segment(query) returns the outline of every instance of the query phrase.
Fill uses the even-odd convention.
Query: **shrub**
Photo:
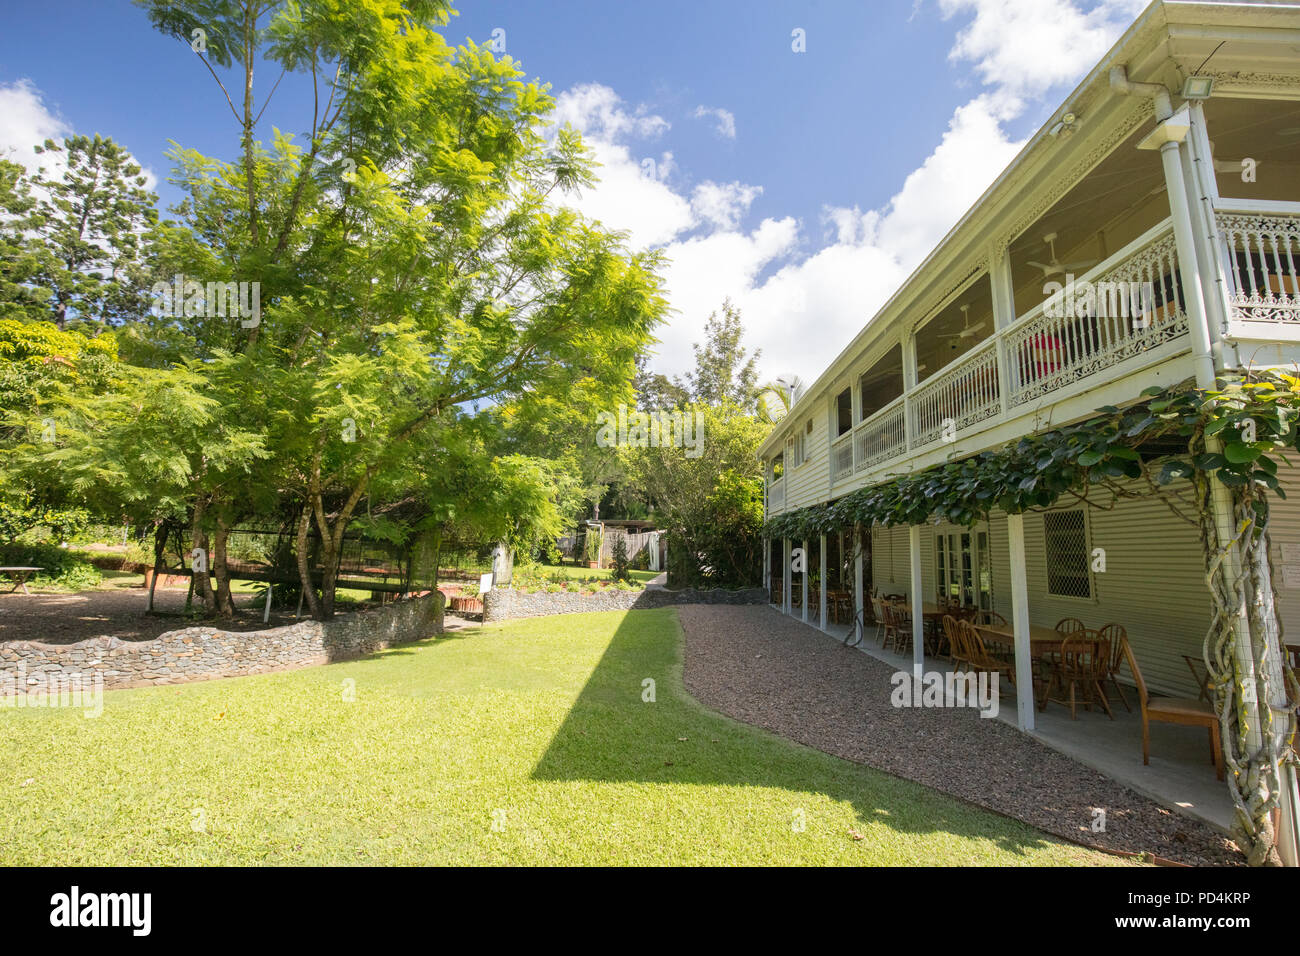
[[[63,548],[46,544],[13,544],[0,547],[0,563],[12,566],[35,566],[44,569],[30,578],[28,583],[43,588],[54,588],[66,590],[84,590],[98,586],[102,580],[102,575],[98,569],[82,556]]]
[[[625,582],[630,580],[629,568],[630,564],[625,536],[619,535],[616,539],[612,549],[612,560],[613,566],[611,574],[614,581]]]

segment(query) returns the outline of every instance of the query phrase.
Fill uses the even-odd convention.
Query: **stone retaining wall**
[[[683,589],[608,590],[587,594],[564,592],[540,592],[524,593],[511,588],[495,588],[484,595],[484,622],[490,621],[584,612],[655,608],[683,604],[766,604],[767,600],[765,589],[759,587],[739,590],[713,589],[709,590]]]
[[[132,642],[105,635],[63,646],[32,641],[0,642],[0,678],[22,672],[28,681],[49,673],[78,674],[84,678],[102,675],[104,688],[180,683],[193,680],[242,675],[298,667],[357,657],[397,644],[442,633],[443,596],[436,592],[373,609],[346,614],[327,622],[307,621],[261,631],[232,632],[205,625],[166,632],[153,640]],[[0,680],[0,694],[5,686],[15,682]]]

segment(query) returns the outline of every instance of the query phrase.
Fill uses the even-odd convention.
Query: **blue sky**
[[[601,186],[568,201],[610,226],[629,230],[634,244],[662,247],[673,262],[665,275],[676,314],[661,334],[657,367],[682,372],[706,315],[728,295],[740,305],[765,375],[816,376],[1002,168],[1081,76],[1098,60],[1143,6],[1138,0],[820,0],[797,5],[775,0],[674,0],[650,6],[605,0],[464,0],[445,34],[454,42],[491,40],[494,30],[528,74],[551,84],[560,118],[581,128],[603,163]],[[169,140],[226,159],[234,156],[238,133],[218,88],[189,47],[154,33],[142,11],[124,0],[7,0],[0,37],[0,149],[26,160],[29,143],[46,135],[100,132],[124,143],[156,177],[164,205],[180,197],[166,181]],[[302,132],[310,109],[309,88],[292,76],[282,83],[259,128]],[[263,97],[279,72],[266,68],[255,79]],[[805,52],[793,50],[795,29],[803,31]]]

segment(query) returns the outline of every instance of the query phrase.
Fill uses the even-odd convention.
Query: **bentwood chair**
[[[1106,673],[1102,679],[1102,683],[1110,681],[1126,710],[1131,712],[1131,708],[1128,704],[1122,688],[1118,681],[1118,673],[1123,663],[1123,654],[1121,642],[1127,640],[1126,629],[1121,625],[1114,623],[1109,623],[1100,628],[1098,632],[1098,638],[1109,642],[1109,652],[1106,664]]]
[[[1077,719],[1077,689],[1081,690],[1086,710],[1090,708],[1095,695],[1110,717],[1114,718],[1101,685],[1109,670],[1109,643],[1096,637],[1095,632],[1085,632],[1084,638],[1072,636],[1065,638],[1051,663],[1050,675],[1044,691],[1040,709],[1044,709],[1048,700],[1069,705],[1072,719]],[[1059,688],[1061,697],[1052,697],[1051,693],[1054,688]]]
[[[1087,630],[1082,621],[1076,618],[1064,618],[1056,624],[1055,630],[1064,635],[1081,633]]]
[[[1219,717],[1210,704],[1189,698],[1150,698],[1147,689],[1129,642],[1124,637],[1121,641],[1125,659],[1135,682],[1142,716],[1143,734],[1143,755],[1144,765],[1149,765],[1149,722],[1154,721],[1204,727],[1209,730],[1212,760],[1219,780],[1224,780],[1224,766],[1221,742]]]
[[[900,654],[906,654],[911,652],[912,644],[912,618],[910,609],[905,602],[889,602],[888,607],[894,623],[892,638],[893,649]]]
[[[950,615],[945,615],[942,619],[942,628],[948,643],[948,659],[956,670],[960,671],[970,667],[969,655],[957,620]]]
[[[956,621],[959,642],[963,649],[970,667],[977,672],[982,671],[1007,675],[1014,687],[1014,668],[1008,668],[1006,662],[988,651],[977,628],[968,621]]]

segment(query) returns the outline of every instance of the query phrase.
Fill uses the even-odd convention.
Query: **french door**
[[[993,610],[992,577],[987,529],[935,530],[937,591],[940,597],[960,601],[964,607],[974,606],[984,610]]]

